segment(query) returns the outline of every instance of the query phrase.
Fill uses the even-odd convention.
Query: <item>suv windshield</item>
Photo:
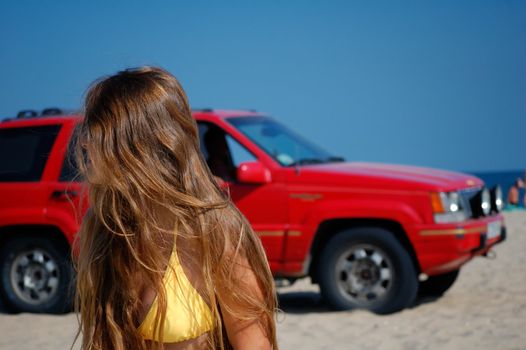
[[[283,166],[289,166],[305,164],[314,164],[341,161],[345,160],[340,157],[333,156],[283,125],[268,117],[260,116],[255,117],[250,116],[248,117],[235,117],[227,118],[227,121],[231,124],[260,147],[268,154]]]

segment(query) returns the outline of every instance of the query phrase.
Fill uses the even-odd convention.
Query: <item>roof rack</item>
[[[55,107],[49,107],[44,109],[40,112],[32,109],[22,110],[17,113],[15,117],[11,117],[0,119],[0,122],[4,122],[22,119],[36,118],[40,117],[63,116],[67,115],[76,114],[80,112],[77,110],[66,110]]]
[[[38,116],[38,115],[37,111],[33,110],[22,110],[18,112],[16,118],[29,118]]]
[[[49,108],[47,108],[42,110],[41,115],[43,116],[60,115],[64,113],[61,109],[53,107]]]
[[[74,114],[79,113],[78,110],[65,110],[60,108],[54,107],[47,107],[49,108],[44,108],[40,113],[36,110],[23,110],[17,113],[16,119],[28,118],[41,117],[56,116],[60,116]]]

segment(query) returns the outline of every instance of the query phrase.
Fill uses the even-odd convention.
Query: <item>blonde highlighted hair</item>
[[[192,116],[185,92],[175,77],[166,71],[156,67],[143,67],[120,72],[97,82],[89,89],[85,100],[84,117],[76,132],[76,156],[80,172],[87,186],[90,205],[77,236],[78,256],[73,257],[77,271],[76,307],[79,312],[83,349],[143,349],[162,348],[162,343],[145,341],[138,332],[141,312],[141,285],[150,286],[157,294],[156,332],[162,337],[166,307],[166,293],[162,281],[174,240],[192,248],[180,250],[180,260],[198,267],[203,282],[199,292],[210,305],[215,325],[208,338],[208,346],[212,349],[226,349],[230,347],[221,314],[226,311],[241,320],[258,322],[273,347],[277,349],[274,315],[277,305],[273,280],[261,243],[247,221],[216,182],[200,152],[197,125]],[[256,276],[263,298],[232,274],[232,264],[238,260],[247,261]],[[229,294],[228,301],[220,296]]]

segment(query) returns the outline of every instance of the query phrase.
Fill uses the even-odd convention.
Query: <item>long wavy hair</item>
[[[227,311],[240,320],[258,322],[273,347],[277,349],[274,317],[277,305],[274,283],[264,251],[251,226],[214,179],[200,151],[197,123],[193,118],[185,93],[177,79],[165,70],[153,67],[142,67],[123,71],[98,81],[88,90],[85,101],[84,116],[76,131],[76,157],[83,180],[87,185],[90,207],[83,220],[76,242],[77,254],[74,258],[77,271],[75,306],[78,311],[83,349],[162,349],[163,343],[144,340],[137,328],[141,320],[141,286],[148,286],[156,292],[158,305],[154,331],[162,340],[167,302],[166,291],[162,282],[174,241],[185,243],[179,253],[181,261],[197,267],[203,284],[197,289],[210,306],[215,326],[209,334],[207,342],[210,349],[226,349],[230,347],[220,311]],[[232,264],[244,260],[255,273],[261,293],[257,293],[233,273]],[[223,301],[221,295],[230,295]]]

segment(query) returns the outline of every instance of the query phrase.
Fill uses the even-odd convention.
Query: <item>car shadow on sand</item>
[[[279,308],[286,313],[300,314],[327,312],[334,312],[323,299],[319,292],[307,291],[295,291],[293,292],[278,292],[278,298]],[[439,298],[433,297],[418,297],[415,302],[410,308],[414,308],[424,304],[436,301]],[[5,315],[14,314],[5,304],[1,297],[0,299],[0,313]]]
[[[279,308],[286,313],[297,314],[317,313],[324,312],[334,312],[324,300],[319,292],[307,291],[296,291],[292,292],[278,292],[278,298]],[[428,297],[418,296],[413,305],[408,308],[411,309],[427,303],[435,302],[438,298],[436,297]]]
[[[10,314],[13,312],[10,312],[8,308],[2,299],[1,297],[0,299],[0,314]]]
[[[299,314],[304,313],[327,312],[332,311],[324,301],[319,292],[307,291],[303,292],[299,291],[292,292],[278,293],[278,303],[280,309],[287,313]]]

